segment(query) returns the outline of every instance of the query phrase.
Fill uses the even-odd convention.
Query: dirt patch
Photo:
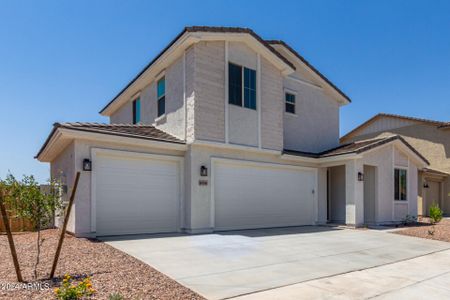
[[[40,278],[39,283],[43,284],[44,290],[33,290],[19,288],[11,290],[11,284],[16,284],[16,278],[9,250],[8,242],[5,235],[0,235],[0,253],[1,257],[0,264],[0,299],[54,299],[53,289],[59,285],[65,273],[80,277],[91,276],[93,286],[97,291],[93,299],[108,299],[109,294],[115,292],[121,293],[127,299],[204,299],[197,294],[149,266],[130,256],[99,241],[77,238],[67,235],[64,242],[57,270],[55,276],[59,278],[54,281],[44,280],[48,277],[57,243],[58,230],[52,229],[43,231],[42,235],[44,239],[40,266],[38,272]],[[32,270],[35,258],[35,233],[22,233],[14,236],[23,277],[28,281],[32,281]],[[45,285],[49,285],[50,289],[45,289]],[[9,283],[9,290],[5,289]]]
[[[437,224],[433,226],[430,222],[429,218],[421,218],[419,224],[406,227],[401,230],[393,232],[399,234],[418,237],[436,240],[450,242],[450,219],[444,219]]]

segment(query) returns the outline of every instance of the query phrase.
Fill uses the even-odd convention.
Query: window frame
[[[141,121],[141,100],[139,95],[132,98],[134,99],[132,102],[132,123],[135,124],[139,124]]]
[[[394,183],[393,181],[394,187],[394,202],[396,202],[403,203],[408,202],[408,175],[408,169],[407,167],[399,166],[395,166],[394,169]],[[401,176],[402,178],[401,172],[404,171],[405,173],[405,197],[406,198],[402,199],[401,188],[402,183],[401,182]],[[398,180],[398,186],[396,186],[396,173],[397,169],[399,171]],[[398,198],[397,195],[396,190],[398,187]]]
[[[166,113],[166,81],[165,74],[163,74],[157,78],[156,81],[156,90],[157,118],[159,118],[163,117]],[[159,95],[159,89],[158,91],[159,83],[161,81],[164,80],[164,91],[162,95]],[[160,108],[161,102],[163,102],[164,108],[163,112],[161,114],[160,112]]]
[[[297,113],[297,98],[298,93],[295,91],[288,89],[284,89],[284,113],[288,115],[294,116],[298,116]],[[295,101],[294,103],[288,102],[286,100],[286,95],[289,94],[290,94],[294,96]],[[288,103],[293,105],[294,107],[294,113],[286,111],[286,104],[288,104]]]
[[[256,111],[258,110],[258,98],[257,74],[257,70],[235,63],[228,61],[228,67],[230,70],[230,64],[240,68],[240,75],[241,79],[240,88],[241,89],[240,94],[241,95],[240,100],[240,104],[236,103],[230,101],[231,94],[230,90],[231,82],[230,77],[231,73],[229,71],[228,74],[228,104],[234,105],[240,107]],[[245,70],[254,71],[254,89],[245,86],[245,74],[246,74]],[[245,92],[246,90],[253,91],[255,96],[254,103],[255,107],[246,106]],[[247,102],[251,103],[250,100]]]

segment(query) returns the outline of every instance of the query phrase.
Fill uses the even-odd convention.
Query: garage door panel
[[[96,217],[96,230],[98,235],[133,234],[141,233],[172,232],[177,231],[179,227],[178,223],[179,217],[180,169],[178,161],[160,159],[156,157],[151,158],[145,157],[138,158],[116,155],[97,155],[95,163]]]
[[[313,221],[314,198],[312,192],[315,184],[313,171],[287,167],[270,167],[266,164],[256,165],[250,165],[230,163],[216,163],[214,174],[215,224],[216,229],[235,229],[307,225],[311,225]]]

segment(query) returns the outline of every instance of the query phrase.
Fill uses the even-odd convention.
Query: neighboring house
[[[349,143],[360,140],[389,136],[394,134],[400,135],[411,145],[421,153],[430,163],[429,167],[419,171],[418,178],[418,215],[428,215],[430,205],[436,203],[443,209],[446,214],[450,214],[450,122],[442,122],[417,118],[382,113],[375,116],[353,130],[341,138],[341,143]]]
[[[408,214],[414,215],[417,211],[417,170],[427,166],[427,161],[401,137],[396,136],[339,146],[339,108],[351,102],[349,98],[291,48],[281,41],[266,41],[249,29],[216,27],[187,27],[99,113],[108,116],[111,124],[79,123],[57,123],[37,155],[39,161],[51,163],[51,173],[66,183],[70,190],[76,171],[82,172],[69,227],[77,236],[86,236],[183,231],[193,233],[223,230],[319,224],[329,222],[357,225],[399,221]],[[83,170],[83,162],[92,163],[92,171]]]

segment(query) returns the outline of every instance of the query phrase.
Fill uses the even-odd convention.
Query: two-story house
[[[420,152],[430,162],[430,166],[420,171],[418,175],[418,215],[428,215],[431,204],[436,204],[443,210],[445,214],[450,215],[450,122],[444,122],[406,116],[380,113],[365,122],[342,137],[342,143],[350,143],[359,140],[378,138],[394,135],[400,135]]]
[[[51,163],[51,176],[60,179],[70,190],[76,172],[80,170],[81,176],[68,229],[78,236],[90,236],[181,231],[195,233],[237,229],[310,225],[329,222],[356,225],[399,221],[408,214],[415,215],[417,208],[417,170],[427,166],[427,160],[400,136],[391,136],[339,146],[339,108],[350,103],[350,99],[294,50],[282,41],[266,41],[249,29],[217,27],[187,27],[115,97],[99,113],[110,118],[110,124],[80,123],[57,123],[37,155],[38,160]]]

